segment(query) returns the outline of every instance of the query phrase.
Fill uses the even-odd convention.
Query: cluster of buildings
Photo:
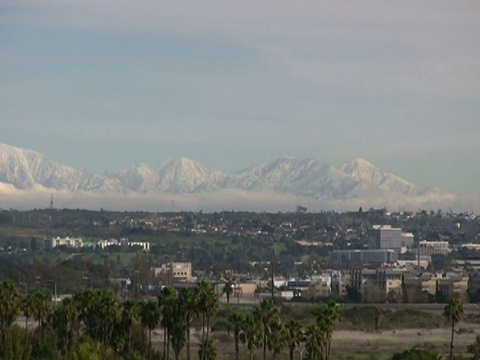
[[[78,249],[83,248],[93,248],[106,249],[110,247],[116,246],[124,248],[135,247],[139,247],[146,251],[150,250],[150,242],[134,242],[130,241],[126,238],[116,239],[101,240],[97,242],[88,241],[84,241],[81,237],[73,237],[71,238],[67,236],[63,238],[59,237],[50,238],[44,239],[45,250],[51,250],[59,247],[74,248]]]

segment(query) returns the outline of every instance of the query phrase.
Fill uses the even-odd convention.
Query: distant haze
[[[320,159],[338,168],[352,159],[364,158],[387,172],[395,174],[422,189],[432,186],[457,195],[479,208],[480,186],[480,42],[480,1],[438,0],[388,2],[372,0],[343,2],[316,0],[296,2],[282,0],[206,1],[100,0],[4,0],[0,5],[0,142],[38,151],[55,161],[92,173],[116,171],[142,162],[156,167],[169,159],[191,158],[212,169],[227,173],[269,162],[287,155],[302,159]]]

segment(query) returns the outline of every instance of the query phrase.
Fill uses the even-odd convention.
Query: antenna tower
[[[53,203],[54,205],[53,200],[53,194],[51,194],[50,205],[50,210],[53,210]]]

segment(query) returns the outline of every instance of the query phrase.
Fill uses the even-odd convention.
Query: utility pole
[[[273,245],[272,247],[272,251],[271,268],[271,277],[272,281],[271,288],[271,296],[272,302],[274,299],[274,259],[275,251]]]

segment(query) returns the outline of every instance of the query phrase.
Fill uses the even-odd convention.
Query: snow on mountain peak
[[[0,144],[0,183],[6,183],[22,189],[29,188],[38,184],[47,188],[76,191],[154,193],[190,193],[211,192],[225,189],[292,194],[297,196],[324,197],[336,199],[345,199],[376,196],[386,197],[390,194],[405,195],[418,195],[414,185],[392,174],[387,173],[362,158],[351,161],[338,168],[317,159],[301,159],[290,156],[283,156],[271,162],[258,165],[227,175],[213,170],[189,158],[170,159],[155,167],[143,163],[124,169],[109,172],[103,175],[88,172],[51,161],[41,154],[28,150]]]

